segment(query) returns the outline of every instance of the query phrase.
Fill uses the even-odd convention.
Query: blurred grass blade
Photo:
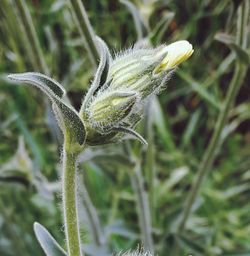
[[[47,230],[46,228],[45,228],[40,224],[36,222],[34,224],[34,230],[36,237],[44,251],[47,256],[67,256],[66,252],[65,252],[51,235]]]
[[[98,48],[95,41],[95,35],[92,27],[89,21],[88,16],[82,1],[80,0],[68,0],[71,4],[73,12],[73,17],[74,17],[78,27],[79,33],[83,36],[85,48],[86,48],[89,55],[89,57],[95,67],[99,64],[97,62],[99,58]]]
[[[138,38],[138,40],[140,40],[147,36],[147,29],[139,12],[136,6],[131,2],[127,0],[120,0],[120,2],[126,6],[132,15],[136,29]]]
[[[250,254],[250,252],[240,253],[242,252],[233,252],[235,253],[231,252],[233,253],[226,253],[222,256],[249,256]]]
[[[247,65],[250,63],[249,53],[236,43],[235,42],[235,37],[229,35],[225,33],[217,33],[215,36],[215,38],[216,40],[225,44],[232,50],[234,51],[238,58],[241,62]]]
[[[130,173],[130,177],[132,186],[135,194],[136,196],[137,209],[140,227],[141,234],[141,238],[144,248],[149,251],[152,252],[154,251],[154,245],[152,235],[152,230],[151,215],[148,197],[148,194],[144,187],[144,181],[143,176],[141,170],[141,164],[140,160],[137,159],[137,161],[133,169]]]
[[[220,104],[218,100],[212,95],[199,83],[194,80],[193,79],[190,75],[183,71],[179,70],[177,70],[178,75],[191,86],[191,87],[200,97],[204,99],[208,102],[213,106],[217,108],[218,109],[220,109]]]
[[[197,128],[198,127],[196,127],[200,119],[201,114],[201,110],[199,109],[197,109],[191,116],[186,129],[185,130],[184,134],[183,132],[182,143],[182,147],[184,147],[188,146],[191,142],[191,140]]]
[[[15,2],[18,10],[24,27],[24,31],[27,37],[30,44],[30,48],[32,49],[33,55],[35,58],[36,64],[39,68],[39,72],[40,71],[47,74],[49,73],[48,68],[45,61],[37,34],[32,19],[30,12],[25,0],[16,0]]]
[[[18,142],[18,147],[16,152],[12,158],[11,158],[5,163],[0,166],[0,181],[19,182],[27,186],[32,183],[33,175],[33,165],[25,146],[23,137],[19,137]]]
[[[189,251],[190,253],[190,251],[196,255],[202,255],[200,256],[206,255],[206,250],[202,246],[198,244],[193,241],[190,240],[190,239],[183,235],[176,235],[175,237],[177,241],[178,244],[183,248]]]
[[[223,129],[226,125],[231,107],[232,107],[240,87],[242,84],[246,75],[247,67],[239,63],[238,61],[235,66],[233,76],[229,85],[225,99],[223,103],[223,107],[219,113],[213,133],[205,152],[199,165],[195,180],[193,183],[185,204],[183,208],[183,212],[178,229],[178,233],[181,234],[185,228],[188,219],[192,211],[192,208],[195,203],[197,198],[199,194],[200,189],[211,168],[214,163],[215,158],[219,148],[221,145],[221,136]],[[244,30],[244,22],[241,22],[245,19],[243,15],[238,15],[238,22],[243,26],[238,29]],[[236,36],[245,36],[240,33]],[[243,9],[243,5],[239,8]]]
[[[173,19],[175,15],[173,12],[167,12],[165,13],[164,13],[162,18],[161,19],[150,34],[150,38],[154,46],[161,42],[162,39],[169,25]]]
[[[160,105],[159,101],[157,97],[154,98],[156,99],[152,101],[153,105],[152,108],[155,110],[151,111],[155,114],[153,116],[157,131],[160,135],[160,137],[163,141],[164,145],[168,151],[173,151],[176,149],[172,134],[170,130],[169,126],[166,122],[166,115],[163,111]]]
[[[20,130],[24,137],[32,152],[35,159],[34,160],[34,170],[37,171],[38,171],[44,166],[45,162],[43,156],[42,149],[37,141],[29,130],[26,123],[22,118],[18,112],[19,111],[15,108],[17,107],[15,106],[12,108],[15,109],[15,110],[18,115],[16,122],[18,129]]]
[[[84,211],[87,218],[83,220],[83,225],[88,225],[89,227],[89,231],[92,235],[93,242],[96,247],[102,249],[106,251],[108,251],[107,240],[106,235],[104,234],[98,214],[97,210],[94,205],[92,201],[88,191],[85,184],[85,181],[82,174],[82,181],[80,186],[79,187],[80,193],[81,191],[82,204],[79,205],[79,210],[82,206],[82,211]]]

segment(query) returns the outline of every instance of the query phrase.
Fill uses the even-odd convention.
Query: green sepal
[[[100,60],[99,65],[97,70],[93,81],[90,88],[87,93],[82,104],[80,112],[80,115],[83,115],[89,102],[94,95],[105,85],[108,73],[111,57],[109,50],[106,44],[101,38],[97,37],[97,42],[99,46]]]
[[[88,122],[94,127],[101,132],[105,133],[109,132],[111,128],[120,123],[123,119],[127,117],[135,105],[139,98],[137,93],[132,91],[111,91],[113,90],[102,93],[104,94],[98,94],[93,100],[87,109],[88,113],[88,120],[85,121]]]
[[[132,129],[127,127],[117,126],[118,127],[113,127],[112,130],[113,131],[125,133],[131,135],[135,138],[139,140],[140,142],[146,146],[148,146],[148,144],[146,140],[138,133]]]

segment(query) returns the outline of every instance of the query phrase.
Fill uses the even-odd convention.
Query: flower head
[[[85,97],[81,107],[80,112],[78,112],[64,99],[65,91],[63,87],[57,82],[47,76],[37,73],[30,72],[21,74],[15,74],[9,75],[10,79],[20,82],[24,82],[35,86],[42,90],[51,100],[53,109],[59,125],[63,131],[65,139],[70,146],[71,151],[80,151],[86,142],[89,145],[95,145],[115,142],[124,137],[124,134],[129,134],[146,143],[144,139],[137,133],[133,130],[135,125],[142,117],[144,103],[148,97],[159,92],[165,85],[171,74],[177,65],[188,59],[192,55],[193,51],[192,45],[186,41],[179,41],[168,46],[162,45],[156,48],[141,48],[135,47],[117,55],[113,60],[106,45],[99,37],[97,40],[100,50],[100,62],[95,76],[90,88]]]
[[[162,45],[156,48],[133,48],[125,51],[115,57],[115,59],[108,59],[109,53],[102,54],[103,58],[100,62],[99,68],[93,83],[90,89],[92,88],[92,93],[91,98],[87,95],[83,104],[82,115],[87,131],[87,142],[96,144],[98,140],[102,143],[106,140],[108,135],[108,142],[112,142],[122,137],[121,132],[132,134],[138,138],[142,138],[132,129],[135,125],[142,117],[142,112],[143,104],[147,97],[160,91],[165,86],[166,82],[170,77],[175,67],[187,59],[192,55],[193,51],[192,45],[186,41],[179,41],[168,46]],[[105,82],[100,84],[101,78],[103,76],[104,66],[107,71]],[[106,48],[101,40],[100,49],[105,51]],[[105,65],[105,60],[108,64],[108,69]]]

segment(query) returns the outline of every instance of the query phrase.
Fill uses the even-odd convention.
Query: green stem
[[[88,52],[90,59],[92,62],[95,68],[98,66],[98,61],[99,57],[98,48],[95,42],[95,34],[90,23],[84,6],[81,0],[70,0],[74,13],[72,14],[74,15],[81,35],[84,37],[85,41],[85,46]]]
[[[65,145],[63,155],[63,189],[62,187],[63,199],[64,221],[66,237],[68,256],[81,256],[80,237],[78,220],[77,209],[77,198],[76,177],[77,173],[76,168],[76,162],[78,155],[77,153],[73,153],[69,151],[67,151],[67,147]]]
[[[25,0],[15,0],[17,8],[19,12],[21,20],[23,24],[26,35],[31,47],[33,56],[34,56],[36,65],[38,67],[39,71],[48,74],[48,69],[44,60],[42,51],[34,25],[28,8],[26,4]]]

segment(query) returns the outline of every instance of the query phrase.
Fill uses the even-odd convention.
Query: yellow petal
[[[166,56],[162,61],[155,69],[154,73],[159,73],[163,71],[169,70],[174,68],[178,65],[186,60],[192,55],[193,51],[193,47],[189,42],[185,40],[181,40],[173,43],[163,48],[161,54],[166,54]]]

